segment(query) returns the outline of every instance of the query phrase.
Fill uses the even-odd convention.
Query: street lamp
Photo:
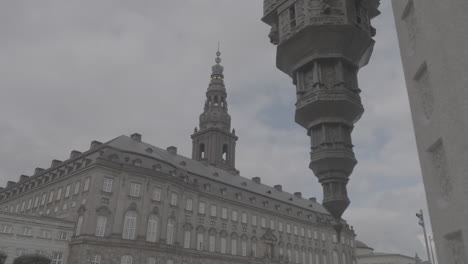
[[[424,234],[425,243],[426,247],[428,260],[429,264],[431,264],[432,263],[429,251],[428,242],[426,232],[424,220],[423,213],[422,209],[421,208],[420,213],[416,213],[417,218],[418,216],[419,221],[418,225],[422,226]]]

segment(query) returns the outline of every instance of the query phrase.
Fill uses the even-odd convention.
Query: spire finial
[[[220,47],[220,43],[218,40],[218,49],[216,53],[217,56],[215,60],[215,61],[218,65],[221,61],[220,54],[221,56]]]

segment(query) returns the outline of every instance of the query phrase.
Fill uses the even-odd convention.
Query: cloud
[[[0,99],[0,152],[0,184],[4,185],[7,180],[17,180],[20,174],[31,174],[35,167],[47,167],[52,159],[66,159],[72,149],[86,150],[91,140],[107,141],[122,134],[141,133],[145,141],[161,147],[176,145],[181,153],[190,156],[191,150],[190,135],[198,124],[198,116],[201,112],[217,45],[220,40],[228,94],[229,110],[239,138],[237,149],[237,166],[243,176],[250,177],[260,176],[266,184],[282,184],[288,192],[300,191],[306,196],[321,198],[321,187],[308,167],[310,142],[304,129],[294,123],[295,90],[290,78],[275,68],[275,46],[271,45],[267,37],[270,28],[261,22],[262,2],[249,0],[227,1],[203,0],[169,1],[136,0],[132,1],[70,1],[48,0],[41,1],[0,1],[0,33],[3,37],[0,43],[0,64],[2,95]],[[359,73],[361,94],[366,111],[353,133],[356,155],[359,161],[349,184],[352,204],[345,216],[365,242],[380,250],[412,254],[416,251],[423,253],[416,236],[421,233],[414,218],[414,210],[425,206],[419,167],[390,3],[385,1],[382,5],[383,13],[374,23],[378,31],[376,47],[370,64]]]

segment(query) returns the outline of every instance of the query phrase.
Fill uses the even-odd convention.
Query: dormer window
[[[236,193],[236,199],[238,200],[242,200],[242,194],[240,193]]]
[[[142,165],[142,161],[139,159],[137,159],[133,161],[133,165],[139,167],[143,166]]]
[[[210,190],[210,184],[204,184],[204,190],[209,192]]]
[[[223,196],[226,196],[227,192],[226,188],[222,188],[220,191]]]

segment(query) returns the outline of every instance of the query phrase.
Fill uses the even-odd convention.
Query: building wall
[[[465,222],[468,217],[468,178],[466,174],[468,170],[468,142],[466,138],[468,127],[468,105],[466,101],[468,94],[466,87],[468,80],[468,53],[466,49],[468,45],[468,2],[461,0],[442,1],[430,0],[393,0],[393,7],[402,58],[420,161],[439,263],[466,263],[468,248],[468,227]]]
[[[73,224],[72,222],[46,217],[41,217],[3,212],[0,212],[0,250],[8,255],[6,264],[11,264],[15,258],[24,254],[40,254],[47,255],[50,259],[62,260],[62,262],[56,262],[56,264],[66,264],[68,259],[69,247],[68,243],[71,239],[73,232]]]
[[[124,255],[132,256],[135,263],[143,263],[143,259],[153,256],[160,261],[179,263],[252,263],[270,257],[277,261],[284,261],[290,257],[292,262],[302,263],[304,256],[307,264],[318,255],[321,263],[333,263],[333,254],[345,255],[345,263],[341,259],[337,264],[354,263],[353,239],[355,235],[348,225],[342,232],[343,237],[339,243],[331,224],[329,215],[315,210],[316,203],[311,201],[309,209],[295,205],[295,201],[307,201],[298,194],[291,195],[288,202],[273,199],[272,191],[283,192],[260,184],[260,180],[246,180],[237,186],[232,183],[202,177],[189,169],[185,170],[179,168],[187,165],[178,166],[149,158],[145,155],[111,148],[100,148],[65,162],[62,166],[73,168],[60,175],[54,168],[47,171],[48,176],[40,173],[5,190],[0,205],[5,210],[18,211],[30,215],[44,215],[73,220],[75,232],[70,245],[70,263],[90,263],[93,256],[99,255],[103,263],[115,263]],[[125,214],[134,212],[136,219],[134,238],[124,239]],[[150,215],[157,217],[156,240],[148,241],[148,224]],[[175,223],[172,244],[166,239],[170,220]],[[98,217],[107,219],[103,233],[97,234]],[[264,188],[264,195],[247,191],[247,187],[255,187]],[[226,237],[226,253],[221,253],[221,239]],[[190,243],[185,245],[185,232],[190,233]],[[76,167],[76,163],[87,159],[87,165]],[[214,237],[214,248],[210,248],[210,236]],[[200,202],[205,204],[205,213],[200,211]],[[15,194],[5,195],[6,191],[13,194],[13,188],[19,188]],[[267,244],[272,244],[273,253],[269,253]],[[236,252],[232,252],[232,242],[236,242]],[[42,194],[46,194],[45,203],[41,204]],[[160,197],[156,199],[155,190],[160,190]],[[70,193],[65,196],[66,188],[70,185]],[[34,181],[34,187],[24,187]],[[35,200],[39,195],[39,202],[35,207]],[[192,205],[191,209],[187,204],[190,198]],[[108,188],[109,179],[113,188]],[[252,252],[255,243],[256,255]],[[52,179],[52,173],[59,175]],[[133,192],[138,185],[138,193]],[[32,198],[32,206],[27,205]],[[223,207],[227,211],[224,218]],[[61,196],[57,195],[61,187]],[[215,172],[212,177],[219,177]],[[47,182],[45,177],[51,177]]]

